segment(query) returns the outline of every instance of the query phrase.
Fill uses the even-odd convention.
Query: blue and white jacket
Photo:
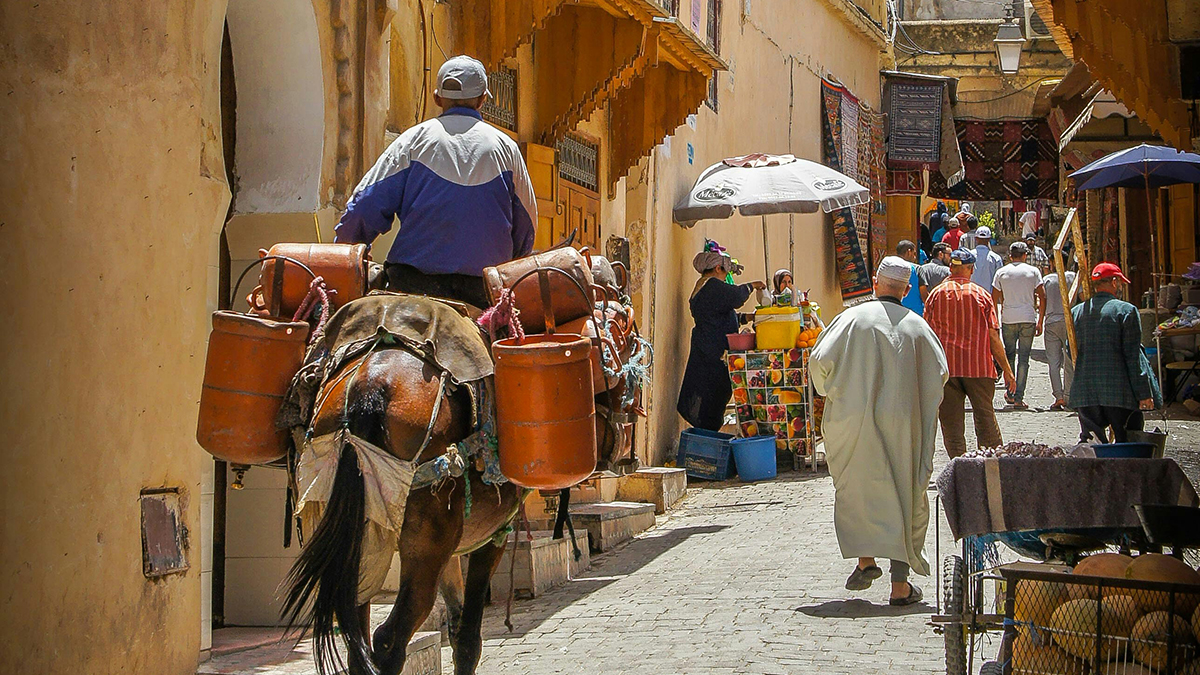
[[[526,167],[516,143],[504,133],[483,121],[477,110],[455,106],[441,116],[408,129],[391,144],[357,186],[335,231],[335,242],[368,243],[389,230],[397,215],[401,225],[386,261],[410,265],[428,274],[463,274],[481,277],[483,269],[529,254],[533,247],[537,215],[535,198]]]

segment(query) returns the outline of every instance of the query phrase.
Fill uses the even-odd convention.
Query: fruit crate
[[[999,661],[1004,675],[1191,675],[1200,672],[1200,585],[1093,576],[1078,574],[1000,568],[1004,581],[1004,634]]]

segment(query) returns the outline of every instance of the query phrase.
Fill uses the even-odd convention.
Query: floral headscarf
[[[729,271],[726,281],[732,284],[732,275],[741,273],[744,269],[736,260],[730,257],[725,248],[712,240],[706,240],[704,249],[693,258],[693,266],[699,274],[704,274],[718,267],[724,267]]]

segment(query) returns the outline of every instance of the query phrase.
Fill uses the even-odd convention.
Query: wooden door
[[[555,148],[531,143],[523,143],[522,147],[531,181],[535,194],[538,213],[534,250],[539,251],[544,250],[561,240],[561,233],[565,228],[559,202],[559,179]]]
[[[572,232],[576,233],[575,247],[587,247],[594,252],[601,252],[601,243],[599,217],[599,196],[586,189],[564,180],[561,184],[561,206],[566,215],[562,233],[563,237],[569,236]]]

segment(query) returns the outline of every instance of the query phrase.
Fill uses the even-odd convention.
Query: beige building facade
[[[769,217],[766,263],[759,220],[739,218],[684,229],[671,221],[671,208],[706,166],[728,156],[765,151],[822,159],[820,77],[834,78],[878,111],[880,61],[887,51],[882,2],[862,0],[868,19],[851,0],[681,1],[593,0],[536,16],[547,3],[401,0],[192,0],[180,3],[62,1],[6,7],[0,13],[5,175],[0,180],[0,267],[4,276],[0,310],[7,319],[0,379],[8,385],[0,410],[5,462],[0,606],[7,635],[0,662],[19,673],[192,673],[211,645],[212,622],[260,624],[274,621],[273,590],[297,551],[282,547],[283,495],[276,472],[256,468],[236,494],[193,438],[211,313],[231,295],[230,282],[260,249],[280,241],[328,241],[345,200],[392,133],[434,115],[432,74],[448,54],[505,43],[484,61],[513,73],[510,132],[523,144],[537,183],[543,246],[577,228],[601,251],[627,240],[640,327],[656,344],[654,378],[637,444],[643,462],[662,463],[672,456],[682,422],[674,409],[692,327],[686,301],[696,277],[689,262],[708,236],[728,245],[754,280],[789,264],[829,317],[841,307],[829,223],[823,214]],[[499,7],[530,20],[511,36],[481,36],[479,14]],[[578,47],[563,41],[573,21],[594,32]]]

